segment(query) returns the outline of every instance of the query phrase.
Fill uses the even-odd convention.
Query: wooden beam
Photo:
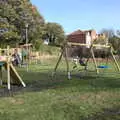
[[[92,47],[92,43],[91,45],[88,52],[89,52],[87,56],[87,59],[85,63],[86,65],[84,69],[87,70],[88,65],[87,65],[91,55],[91,50],[93,46]]]
[[[90,44],[78,43],[69,42],[66,44],[70,45],[81,46],[87,46],[85,47],[92,46]],[[112,46],[108,45],[104,45],[96,44],[92,44],[93,47],[99,47],[110,48]]]
[[[69,66],[68,57],[67,51],[68,53],[67,48],[66,46],[65,49],[65,58],[67,69],[67,73],[69,81],[71,79],[71,75],[69,70]]]
[[[99,71],[97,67],[98,67],[97,64],[94,53],[93,48],[91,48],[91,52],[93,60],[95,65],[97,75],[98,73],[99,75]]]
[[[7,46],[7,78],[8,90],[10,90],[10,64],[9,51],[9,46]]]
[[[0,84],[2,87],[2,66],[0,66]]]
[[[114,61],[117,68],[120,73],[120,67],[114,55],[112,49],[114,48],[111,47],[110,51]]]
[[[60,56],[54,69],[54,73],[53,74],[55,73],[58,67],[63,55],[65,48],[66,47],[64,47],[61,52]]]
[[[20,83],[24,86],[22,87],[26,87],[26,84],[25,84],[20,76],[13,65],[12,64],[8,64],[10,65],[10,73],[11,77],[15,80],[12,81],[16,81],[16,83],[20,84]]]
[[[0,49],[0,51],[4,51],[3,50],[7,51],[9,49]]]

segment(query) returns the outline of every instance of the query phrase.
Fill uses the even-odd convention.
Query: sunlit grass
[[[75,69],[73,69],[73,64],[74,63],[70,62],[70,70],[72,75],[72,79],[70,80],[67,79],[66,66],[64,59],[60,64],[56,72],[56,76],[52,77],[52,73],[56,63],[56,59],[46,59],[39,64],[35,64],[29,65],[29,70],[27,73],[26,68],[17,68],[27,86],[26,88],[22,89],[18,89],[17,91],[13,90],[12,96],[8,97],[1,97],[0,102],[0,120],[119,120],[120,116],[119,117],[120,105],[120,74],[114,72],[114,69],[106,70],[101,70],[100,74],[97,75],[94,68],[93,63],[90,64],[91,67],[93,67],[93,72],[85,72],[84,70],[78,71],[84,67],[79,66]]]

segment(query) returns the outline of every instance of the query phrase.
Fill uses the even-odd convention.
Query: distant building
[[[79,43],[87,44],[88,46],[86,47],[88,47],[92,44],[93,40],[97,38],[97,35],[95,30],[88,30],[84,31],[78,30],[76,31],[75,31],[67,36],[68,42],[72,42]]]
[[[68,42],[79,43],[83,44],[87,44],[87,46],[86,47],[82,46],[73,46],[72,48],[72,46],[68,48],[68,56],[71,57],[80,56],[78,57],[83,56],[87,56],[88,52],[88,48],[90,48],[91,43],[92,45],[93,40],[97,39],[97,34],[95,30],[89,30],[81,31],[83,30],[78,30],[71,33],[72,34],[67,35],[67,38]]]
[[[79,43],[83,44],[87,44],[86,48],[85,46],[73,46],[69,47],[68,51],[68,55],[71,57],[80,56],[78,57],[83,56],[87,56],[89,54],[88,51],[88,50],[93,42],[93,41],[97,44],[103,44],[107,45],[108,43],[108,41],[105,34],[104,33],[100,34],[97,34],[95,30],[89,30],[81,31],[83,30],[78,30],[71,33],[72,34],[67,35],[67,38],[68,42]],[[97,49],[101,49],[101,47],[97,47]]]

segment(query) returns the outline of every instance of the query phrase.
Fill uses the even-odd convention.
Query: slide
[[[15,84],[19,85],[22,84],[24,88],[25,86],[26,88],[26,86],[22,79],[18,73],[15,68],[11,63],[10,66],[10,76],[12,79],[12,83]],[[7,71],[7,63],[5,63],[4,66]]]

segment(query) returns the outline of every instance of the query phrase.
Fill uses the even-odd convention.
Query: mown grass
[[[54,68],[57,59],[52,59],[50,60],[45,60],[40,64],[29,65],[29,70],[27,73],[26,68],[18,68],[18,70],[21,75],[27,86],[26,88],[18,87],[20,88],[13,87],[11,92],[8,94],[6,90],[3,90],[5,88],[1,88],[7,96],[8,97],[0,97],[0,120],[119,120],[120,118],[120,73],[114,73],[114,69],[107,70],[103,71],[98,75],[94,72],[79,71],[80,67],[77,69],[73,70],[73,66],[70,62],[70,69],[72,72],[72,79],[68,81],[66,74],[66,68],[64,60],[60,65],[54,78],[52,78],[51,74]],[[94,68],[92,64],[91,63],[91,67]]]

